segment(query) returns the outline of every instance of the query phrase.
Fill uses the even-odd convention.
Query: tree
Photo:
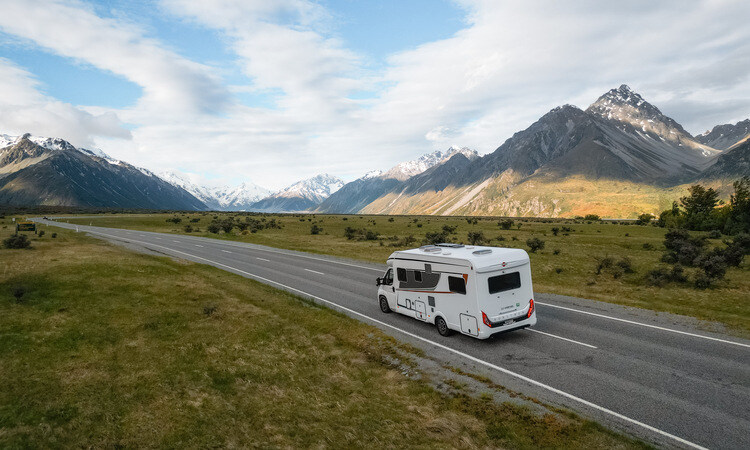
[[[739,180],[734,182],[733,186],[735,191],[730,197],[729,212],[727,220],[723,231],[727,234],[750,233],[750,177],[745,176]]]
[[[695,230],[708,230],[716,228],[716,221],[713,215],[714,209],[718,203],[718,193],[712,188],[706,189],[703,185],[693,185],[688,190],[690,195],[679,199],[685,210],[685,225],[688,229]]]
[[[530,249],[531,253],[536,253],[537,250],[539,250],[543,249],[545,245],[545,241],[542,240],[537,237],[533,237],[529,239],[526,242]]]

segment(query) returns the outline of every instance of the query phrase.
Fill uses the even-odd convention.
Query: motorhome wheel
[[[380,308],[383,313],[390,313],[391,311],[390,306],[389,308],[388,302],[385,296],[381,296],[379,299]]]
[[[438,316],[435,320],[435,323],[438,331],[441,336],[448,336],[451,334],[451,330],[448,327],[446,322],[443,318]]]

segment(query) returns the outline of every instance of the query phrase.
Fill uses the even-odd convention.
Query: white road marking
[[[268,262],[270,262],[270,260],[258,257],[256,257],[256,259]]]
[[[155,237],[155,239],[160,240],[162,239],[159,237]]]
[[[204,246],[203,245],[195,244],[196,247],[200,247],[203,248]]]
[[[227,253],[233,253],[230,251],[221,249],[223,250],[220,251]]]
[[[578,341],[563,337],[549,333],[540,331],[532,328],[526,328],[527,331],[530,331],[538,333],[566,341],[584,346],[595,349],[599,348],[598,347]]]
[[[141,237],[147,237],[145,235],[141,234],[138,235]]]
[[[180,241],[174,240],[171,241],[175,243],[180,243]]]
[[[314,273],[321,275],[325,275],[324,273],[317,271],[309,269],[304,268],[306,269],[303,270]]]
[[[685,335],[730,344],[748,348],[750,348],[750,345],[718,338],[698,334],[652,325],[615,317],[576,309],[541,302],[537,302],[537,304],[580,313],[607,319],[660,330]]]
[[[306,292],[260,276],[220,263],[202,257],[155,244],[131,240],[131,242],[159,247],[169,251],[205,261],[211,264],[245,275],[258,281],[279,286],[286,290],[295,292],[312,299],[331,305],[335,308],[345,311],[387,328],[395,330],[405,335],[458,355],[477,363],[524,381],[582,404],[617,418],[641,427],[660,435],[674,440],[689,447],[703,450],[707,450],[706,448],[672,434],[593,403],[571,394],[496,365],[409,332],[330,301]],[[116,238],[118,237],[95,231],[91,233]]]

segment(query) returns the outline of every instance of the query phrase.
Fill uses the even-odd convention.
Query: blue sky
[[[157,171],[180,170],[195,180],[215,184],[251,181],[274,190],[324,171],[351,180],[374,168],[386,169],[399,162],[454,145],[467,146],[486,154],[557,105],[568,103],[584,108],[606,90],[626,83],[693,132],[750,117],[750,34],[744,20],[750,16],[750,4],[739,0],[598,2],[593,0],[504,2],[485,0],[428,1],[280,0],[213,0],[95,1],[79,0],[4,0],[0,24],[0,133],[57,136],[83,146],[97,146],[116,157]]]

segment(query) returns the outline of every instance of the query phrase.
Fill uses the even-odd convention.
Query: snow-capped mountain
[[[271,191],[267,189],[249,182],[244,182],[237,186],[210,187],[197,185],[189,180],[183,175],[178,174],[174,172],[165,172],[158,174],[161,178],[170,183],[186,190],[206,204],[208,208],[213,210],[244,211],[249,210],[252,204],[269,195]]]
[[[321,174],[314,177],[294,183],[286,188],[271,195],[253,204],[250,209],[254,211],[271,212],[294,212],[305,211],[315,207],[341,188],[345,184],[340,178],[326,174]]]
[[[457,154],[462,154],[470,159],[478,157],[477,151],[465,147],[461,148],[452,146],[446,151],[437,151],[423,155],[416,159],[400,163],[381,175],[383,177],[396,179],[402,181],[424,172],[430,168],[445,162]]]
[[[0,135],[0,204],[11,205],[37,205],[151,209],[201,210],[206,208],[202,202],[181,188],[171,185],[147,170],[111,158],[101,151],[78,148],[60,138],[41,138],[26,134],[20,137]]]
[[[320,204],[316,210],[322,212],[355,213],[368,204],[416,176],[423,174],[433,168],[446,164],[456,155],[463,155],[459,159],[473,161],[479,157],[477,151],[466,148],[451,147],[446,151],[437,151],[423,155],[416,159],[400,163],[385,172],[377,170],[369,172],[362,177],[345,185],[338,191]]]

